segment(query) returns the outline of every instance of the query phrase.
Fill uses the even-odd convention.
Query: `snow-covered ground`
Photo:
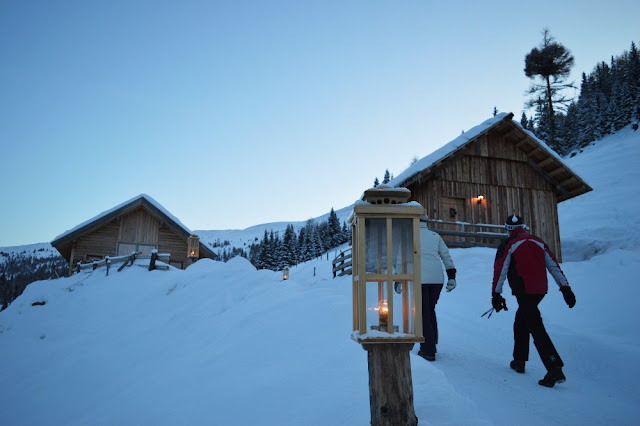
[[[135,266],[105,276],[103,269],[66,278],[34,283],[0,315],[0,378],[1,424],[14,425],[364,425],[370,422],[366,351],[351,339],[351,277],[332,279],[330,261],[325,257],[292,268],[290,280],[283,282],[281,273],[258,271],[246,260],[238,257],[226,263],[202,260],[185,270],[151,271]],[[508,366],[512,350],[512,325],[516,299],[504,292],[511,310],[480,318],[489,307],[494,250],[481,248],[451,250],[458,272],[458,286],[452,293],[443,293],[437,308],[441,335],[437,362],[430,363],[411,353],[415,408],[420,424],[486,425],[636,425],[640,416],[640,354],[639,311],[640,239],[640,134],[627,128],[566,161],[595,191],[559,205],[564,261],[562,266],[577,296],[577,306],[569,310],[554,286],[541,305],[545,325],[564,360],[567,382],[550,389],[537,386],[545,371],[533,347],[526,374],[515,374]]]

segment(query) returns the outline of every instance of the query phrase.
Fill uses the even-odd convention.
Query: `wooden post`
[[[363,349],[367,350],[368,362],[371,422],[372,426],[414,426],[419,423],[414,410],[411,370],[409,354],[414,343],[393,343],[371,344],[363,343]]]
[[[149,271],[157,269],[156,268],[156,262],[158,255],[155,251],[151,253],[151,257],[149,267],[148,269]]]
[[[72,245],[69,263],[69,271],[68,276],[72,276],[73,272],[73,267],[75,252],[75,241]]]

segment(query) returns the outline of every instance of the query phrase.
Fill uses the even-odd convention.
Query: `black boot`
[[[539,385],[551,388],[557,383],[562,383],[566,381],[566,378],[562,371],[561,367],[555,367],[550,369],[542,380],[539,381]]]
[[[427,353],[420,350],[418,353],[418,355],[425,359],[429,361],[435,361],[436,358],[435,353]]]
[[[525,361],[521,361],[513,360],[510,363],[510,368],[511,368],[517,372],[522,374],[525,373]]]

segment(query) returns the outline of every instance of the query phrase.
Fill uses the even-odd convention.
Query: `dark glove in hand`
[[[506,305],[506,300],[502,297],[500,293],[497,293],[493,292],[492,295],[492,305],[496,312],[498,312],[503,309],[508,310],[507,306]]]
[[[576,303],[576,299],[574,294],[570,287],[571,286],[564,286],[560,288],[560,290],[563,295],[564,299],[570,309],[574,307]]]
[[[455,268],[451,268],[446,270],[448,280],[449,279],[456,279],[456,270]]]

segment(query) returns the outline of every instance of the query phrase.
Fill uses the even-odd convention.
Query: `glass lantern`
[[[353,329],[352,338],[359,343],[390,343],[409,342],[414,343],[424,341],[422,334],[419,221],[420,216],[424,214],[424,208],[417,202],[409,202],[410,192],[407,188],[379,187],[366,190],[361,200],[355,203],[353,212],[349,218],[353,233],[352,249],[353,257]]]
[[[197,235],[193,234],[187,239],[187,257],[191,259],[195,260],[199,258],[199,238]]]

